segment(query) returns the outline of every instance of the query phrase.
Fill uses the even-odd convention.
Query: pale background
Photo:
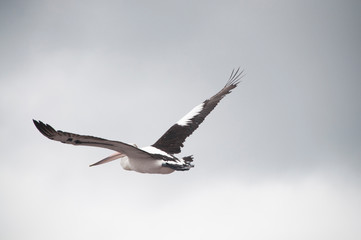
[[[109,0],[79,1],[9,1],[0,2],[0,214],[0,240],[85,239],[274,239],[278,240],[361,239],[361,45],[361,1],[262,1],[113,1]],[[46,139],[33,127],[32,119],[39,119],[62,130],[144,145],[153,144],[169,127],[195,106],[221,89],[233,68],[240,66],[247,73],[239,87],[223,100],[194,134],[187,140],[181,156],[194,154],[196,167],[188,172],[177,172],[171,175],[145,175],[125,171],[115,162],[92,168],[87,166],[112,153],[105,149],[68,146]]]

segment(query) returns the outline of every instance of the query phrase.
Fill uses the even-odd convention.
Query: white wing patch
[[[188,113],[176,123],[181,126],[186,126],[191,123],[191,119],[195,116],[199,114],[203,109],[204,103],[201,103],[195,107]]]
[[[157,154],[164,155],[168,157],[172,158],[172,156],[165,152],[159,149],[152,146],[146,146],[148,147],[144,147],[140,149],[142,150],[149,153],[153,154]]]

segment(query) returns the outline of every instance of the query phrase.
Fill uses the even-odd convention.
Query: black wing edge
[[[244,74],[244,70],[240,71],[240,66],[237,70],[233,69],[231,74],[227,83],[224,87],[225,88],[230,87],[228,86],[232,86],[236,87],[241,81],[239,80],[245,76]]]
[[[52,140],[53,140],[68,144],[79,145],[93,146],[107,148],[115,151],[119,151],[118,150],[111,146],[113,146],[118,143],[124,145],[129,146],[132,148],[134,147],[130,145],[122,142],[121,142],[109,140],[97,137],[86,135],[81,135],[73,133],[68,132],[64,132],[60,130],[56,130],[51,126],[40,121],[33,120],[34,123],[37,129],[46,137]]]
[[[55,135],[57,135],[57,131],[52,127],[51,126],[40,121],[37,121],[33,119],[33,122],[36,127],[40,132],[42,134],[46,137],[53,140]]]
[[[96,146],[101,147],[102,144],[104,148],[112,149],[109,146],[113,146],[116,141],[107,140],[102,138],[92,136],[75,134],[74,133],[64,132],[60,130],[56,130],[51,126],[48,124],[46,124],[41,121],[37,121],[33,119],[33,122],[38,130],[46,137],[52,140],[53,140],[68,144],[79,145]],[[130,145],[124,143],[118,142],[125,145]]]
[[[182,126],[175,124],[162,135],[152,146],[162,150],[170,154],[176,154],[181,152],[181,149],[184,145],[185,139],[191,135],[199,126],[209,114],[213,110],[223,97],[230,93],[241,81],[240,80],[243,76],[244,70],[240,71],[240,67],[236,69],[233,69],[229,78],[225,86],[216,94],[203,102],[203,109],[198,115],[194,116],[191,120],[191,124],[186,126]]]
[[[104,148],[112,150],[117,152],[121,152],[126,155],[132,157],[150,157],[157,158],[152,154],[144,151],[134,146],[118,141],[109,140],[97,137],[85,135],[82,135],[56,130],[51,126],[40,121],[32,120],[38,130],[46,137],[52,140],[58,141],[63,143],[75,145],[80,145],[87,146]]]

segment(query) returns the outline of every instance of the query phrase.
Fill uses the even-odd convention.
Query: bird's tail
[[[189,156],[183,157],[183,159],[185,163],[189,163],[189,165],[192,161],[193,163],[193,155],[191,155]]]
[[[190,170],[194,165],[190,163],[193,162],[193,156],[188,156],[181,159],[182,160],[174,161],[165,161],[167,162],[163,163],[163,166],[168,167],[177,171],[186,171]]]

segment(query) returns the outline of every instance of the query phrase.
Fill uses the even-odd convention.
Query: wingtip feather
[[[39,120],[34,120],[33,118],[33,122],[35,126],[39,131],[41,133],[46,137],[50,139],[56,134],[56,130],[52,127],[50,125],[46,124]]]
[[[233,69],[228,81],[226,85],[226,87],[231,86],[236,86],[240,83],[240,79],[243,78],[244,74],[243,76],[244,70],[241,70],[240,72],[240,67],[236,68],[238,69]]]

